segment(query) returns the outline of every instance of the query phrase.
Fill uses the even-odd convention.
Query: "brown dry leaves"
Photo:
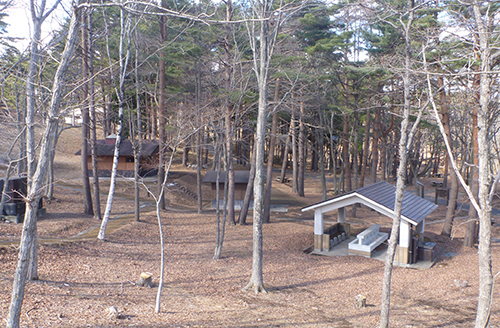
[[[215,214],[209,213],[200,215],[192,212],[164,212],[163,219],[166,242],[166,270],[161,313],[156,315],[153,311],[157,288],[138,287],[134,285],[141,272],[153,272],[153,283],[158,283],[160,253],[157,223],[153,212],[142,214],[142,222],[127,221],[122,228],[108,235],[107,242],[86,241],[58,246],[43,245],[39,251],[39,281],[27,283],[21,319],[23,327],[104,327],[111,326],[164,327],[374,327],[378,324],[383,262],[356,256],[340,257],[324,257],[305,255],[302,250],[312,244],[313,227],[311,221],[290,221],[279,218],[312,218],[312,213],[299,213],[300,206],[290,208],[290,213],[275,213],[272,223],[264,226],[264,282],[269,293],[256,295],[251,291],[241,291],[250,279],[252,255],[252,226],[227,226],[222,260],[212,260],[215,243]],[[473,325],[478,290],[477,251],[461,247],[464,225],[458,225],[455,237],[451,242],[439,236],[441,223],[427,225],[426,237],[438,242],[448,252],[457,253],[456,257],[442,257],[433,268],[426,270],[395,268],[392,283],[391,327],[469,327]],[[39,221],[39,233],[44,236],[69,236],[96,223],[93,219],[80,215],[80,194],[67,188],[58,188],[56,196],[61,202],[48,205],[49,216]],[[0,254],[0,314],[5,318],[8,308],[17,254],[14,249],[1,249]],[[356,231],[377,222],[389,228],[390,220],[362,207],[357,218],[348,219]],[[20,226],[0,224],[1,238],[18,235]],[[131,201],[119,200],[114,208],[118,214],[131,210]],[[491,326],[500,326],[499,308],[494,296]],[[367,308],[354,308],[354,299],[359,293],[367,297]],[[494,269],[498,271],[499,248],[496,242],[493,246]],[[438,221],[444,217],[444,207],[440,207],[429,219]],[[305,200],[292,198],[291,203],[317,202],[317,197],[310,196]],[[469,287],[455,287],[454,279],[468,281]],[[115,307],[120,315],[109,316],[109,307]],[[284,194],[290,186],[276,185]],[[498,227],[494,228],[495,237],[499,238]]]

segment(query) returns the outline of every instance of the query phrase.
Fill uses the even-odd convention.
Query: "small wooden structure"
[[[113,163],[114,151],[116,140],[116,135],[110,135],[104,140],[97,140],[97,146],[98,168],[99,176],[104,177],[110,177]],[[140,159],[140,175],[143,176],[154,175],[157,171],[159,146],[158,141],[142,140],[142,147]],[[117,172],[119,176],[130,177],[134,177],[134,151],[132,142],[128,138],[121,141]],[[89,144],[88,151],[87,164],[90,176],[92,176],[92,166],[91,149]],[[81,149],[74,154],[77,155],[81,155]]]
[[[27,194],[27,176],[14,176],[9,178],[8,183],[8,190],[5,196],[5,201],[3,211],[0,215],[2,217],[16,223],[22,223],[24,219],[24,215],[26,210],[26,204],[24,198]],[[45,209],[43,207],[43,202],[41,197],[38,206],[37,215],[42,217],[45,213]],[[0,181],[0,193],[2,192],[5,184],[5,179],[1,178]]]
[[[314,249],[318,251],[323,251],[323,233],[324,229],[323,214],[337,209],[337,221],[344,224],[346,220],[346,207],[358,203],[362,204],[378,212],[391,218],[394,218],[394,209],[396,188],[392,185],[384,181],[380,181],[371,185],[361,188],[319,203],[311,205],[302,209],[302,211],[314,210]],[[425,218],[438,207],[437,205],[409,192],[404,191],[404,196],[399,235],[399,242],[396,253],[396,260],[405,264],[412,263],[416,260],[418,248],[418,242],[413,237],[413,230],[421,236],[424,231],[425,225]]]
[[[249,180],[249,171],[234,171],[235,181],[235,190],[234,194],[235,204],[235,208],[241,207]],[[212,194],[212,208],[216,208],[216,188],[217,171],[207,171],[203,179],[202,183],[206,183],[211,185]],[[222,203],[224,195],[224,185],[226,181],[226,171],[221,171],[219,177],[219,199]]]

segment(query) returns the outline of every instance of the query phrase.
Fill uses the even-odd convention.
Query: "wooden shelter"
[[[116,135],[112,135],[103,140],[97,140],[97,146],[98,168],[99,176],[103,177],[107,177],[111,176],[116,138]],[[154,175],[157,172],[159,145],[158,141],[142,140],[142,147],[140,159],[140,176]],[[130,177],[134,177],[134,151],[132,142],[128,138],[121,141],[117,172],[119,176]],[[92,167],[91,148],[89,145],[88,150],[87,164],[90,176],[92,176]],[[81,149],[74,154],[77,155],[81,155]]]
[[[4,195],[5,201],[3,210],[0,216],[13,222],[18,223],[23,223],[26,207],[25,198],[27,194],[27,176],[11,176],[8,181],[6,194]],[[43,200],[41,197],[38,204],[37,215],[42,217],[45,213],[43,206]],[[5,184],[5,178],[0,178],[0,192],[2,192]]]
[[[235,193],[234,191],[235,206],[236,208],[241,207],[249,180],[249,171],[234,171],[235,179]],[[216,190],[217,186],[216,182],[217,176],[217,171],[207,171],[203,179],[202,183],[206,183],[211,185],[212,194],[212,207],[215,208],[216,202],[216,197],[217,193]],[[224,185],[226,181],[226,177],[227,175],[226,171],[221,171],[219,177],[219,198],[221,203],[223,201],[224,193]]]
[[[337,221],[340,223],[346,223],[346,207],[355,204],[362,204],[378,212],[391,218],[394,217],[395,196],[396,188],[385,181],[381,181],[371,185],[361,188],[319,203],[311,205],[302,209],[304,211],[314,210],[314,248],[319,251],[323,250],[325,243],[323,242],[324,234],[324,229],[323,214],[337,209]],[[409,192],[405,191],[404,196],[399,235],[399,241],[396,253],[396,260],[403,264],[411,263],[416,260],[416,255],[418,252],[418,241],[414,237],[415,233],[422,236],[425,228],[425,218],[438,207],[437,205],[418,196]]]

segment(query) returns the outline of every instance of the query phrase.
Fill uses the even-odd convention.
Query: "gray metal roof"
[[[96,140],[97,150],[97,156],[113,156],[114,152],[115,144],[108,143],[104,140]],[[148,157],[155,153],[159,152],[159,145],[158,141],[143,140],[142,143],[141,157]],[[121,141],[120,148],[120,156],[133,156],[133,147],[132,143],[129,139],[125,139]],[[88,156],[92,155],[91,154],[91,148],[89,143],[88,152]],[[79,156],[81,153],[81,149],[74,154]]]
[[[325,201],[303,208],[302,211],[306,211],[326,206],[333,208],[335,203],[342,201],[344,205],[348,199],[347,204],[361,203],[361,198],[370,200],[368,202],[362,201],[366,205],[375,210],[384,209],[384,212],[394,213],[396,187],[385,181],[381,181],[371,185],[358,189],[342,195],[337,196]],[[437,205],[410,192],[404,190],[403,206],[401,215],[403,219],[415,225],[421,222],[432,212],[437,208]]]
[[[249,179],[249,171],[234,171],[235,179],[235,183],[248,183]],[[207,171],[203,179],[202,183],[216,183],[217,171]],[[220,174],[219,179],[219,183],[225,183],[226,179],[226,171],[221,171]]]

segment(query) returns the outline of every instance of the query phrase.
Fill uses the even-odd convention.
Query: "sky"
[[[14,5],[7,9],[6,12],[9,16],[4,19],[9,25],[7,28],[7,32],[9,36],[13,37],[24,38],[14,45],[22,52],[28,47],[30,38],[31,21],[30,16],[29,1],[25,0],[14,0]],[[45,42],[49,42],[51,32],[58,29],[64,17],[68,16],[62,5],[59,5],[52,15],[46,20],[42,26],[42,38]],[[56,0],[47,0],[46,8],[50,8]],[[68,3],[68,1],[63,0],[63,3]]]

